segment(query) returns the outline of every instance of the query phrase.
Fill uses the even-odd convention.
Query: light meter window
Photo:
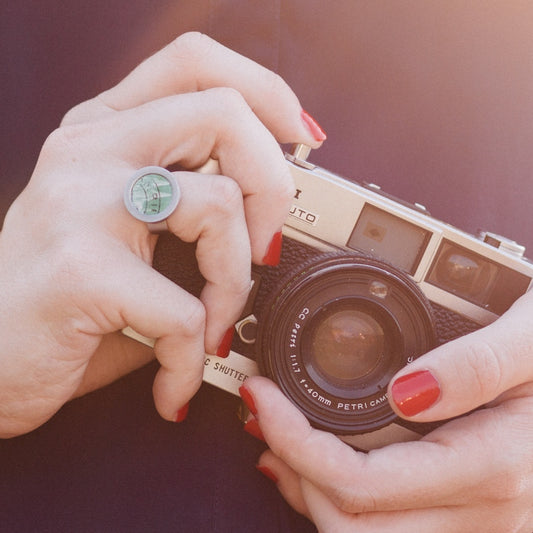
[[[416,270],[431,235],[429,231],[401,218],[367,203],[362,210],[360,216],[348,241],[347,246],[355,250],[361,250],[373,256],[388,261],[397,267],[413,275]]]

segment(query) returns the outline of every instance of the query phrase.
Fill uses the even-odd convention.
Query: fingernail
[[[239,394],[251,413],[255,416],[256,416],[258,412],[253,398],[251,394],[248,390],[243,384],[239,389]]]
[[[269,245],[266,253],[263,259],[263,263],[270,266],[277,266],[280,261],[282,245],[282,232],[278,231],[273,237]]]
[[[227,330],[222,339],[216,352],[216,356],[223,358],[227,358],[229,354],[234,335],[235,330],[233,326]]]
[[[439,383],[428,369],[408,374],[397,379],[393,384],[391,388],[392,397],[399,410],[406,416],[414,416],[424,411],[430,407],[439,399],[441,391]]]
[[[304,110],[301,111],[301,117],[304,123],[313,136],[316,141],[324,141],[327,137],[324,131],[313,117],[308,113]]]
[[[265,441],[265,439],[261,430],[258,422],[256,418],[251,418],[245,423],[244,428],[244,430],[251,435],[259,440],[264,441]]]
[[[175,418],[175,422],[178,423],[182,422],[186,419],[189,409],[189,403],[188,403],[179,409]]]
[[[269,479],[275,483],[277,484],[278,480],[277,476],[273,473],[271,469],[265,466],[260,465],[256,465],[256,469]]]

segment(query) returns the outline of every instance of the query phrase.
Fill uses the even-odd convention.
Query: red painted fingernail
[[[182,422],[186,419],[189,409],[189,403],[188,403],[179,409],[175,418],[175,422],[178,423]]]
[[[263,259],[263,263],[270,266],[277,266],[280,261],[282,245],[282,232],[280,231],[273,236],[266,253]]]
[[[392,397],[399,410],[406,416],[414,416],[424,411],[430,407],[439,399],[441,391],[439,383],[428,369],[408,374],[397,379],[393,384],[391,388]]]
[[[216,356],[223,358],[227,358],[229,354],[234,335],[235,330],[233,326],[227,330],[222,339],[216,352]]]
[[[251,394],[248,390],[243,384],[239,389],[239,393],[242,399],[251,413],[255,416],[256,416],[258,412],[253,398]]]
[[[265,466],[260,465],[256,465],[257,470],[260,472],[275,483],[278,483],[278,479],[277,476],[273,473],[271,469]]]
[[[256,418],[252,418],[246,422],[244,426],[244,430],[251,435],[256,438],[262,441],[266,441],[261,430],[258,422]]]
[[[304,110],[302,110],[301,115],[302,120],[313,136],[316,141],[322,141],[326,140],[327,136],[324,131],[313,117],[308,113]]]

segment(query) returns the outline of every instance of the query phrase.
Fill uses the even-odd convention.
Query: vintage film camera
[[[383,193],[378,186],[349,181],[307,161],[310,148],[298,145],[286,156],[297,190],[289,216],[283,229],[285,243],[279,267],[253,267],[253,289],[240,321],[230,355],[227,359],[208,356],[205,362],[204,380],[235,394],[246,376],[260,373],[273,379],[292,402],[300,408],[315,427],[335,433],[357,448],[367,450],[393,442],[413,440],[430,431],[435,425],[410,423],[397,418],[389,405],[386,392],[389,381],[398,370],[434,347],[491,323],[532,286],[533,264],[523,257],[524,248],[505,238],[487,232],[475,237],[431,217],[423,206],[407,204]],[[161,236],[153,266],[193,294],[198,294],[203,284],[194,259],[194,248],[169,235]],[[127,328],[126,333],[144,342],[151,343]]]

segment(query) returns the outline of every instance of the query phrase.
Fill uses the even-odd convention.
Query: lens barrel
[[[397,417],[389,405],[386,392],[389,381],[398,370],[435,345],[434,323],[429,302],[410,277],[387,263],[363,255],[342,253],[319,255],[299,266],[283,278],[265,302],[259,322],[257,344],[257,358],[262,372],[276,382],[287,396],[301,409],[315,427],[343,435],[371,432],[389,424]]]

